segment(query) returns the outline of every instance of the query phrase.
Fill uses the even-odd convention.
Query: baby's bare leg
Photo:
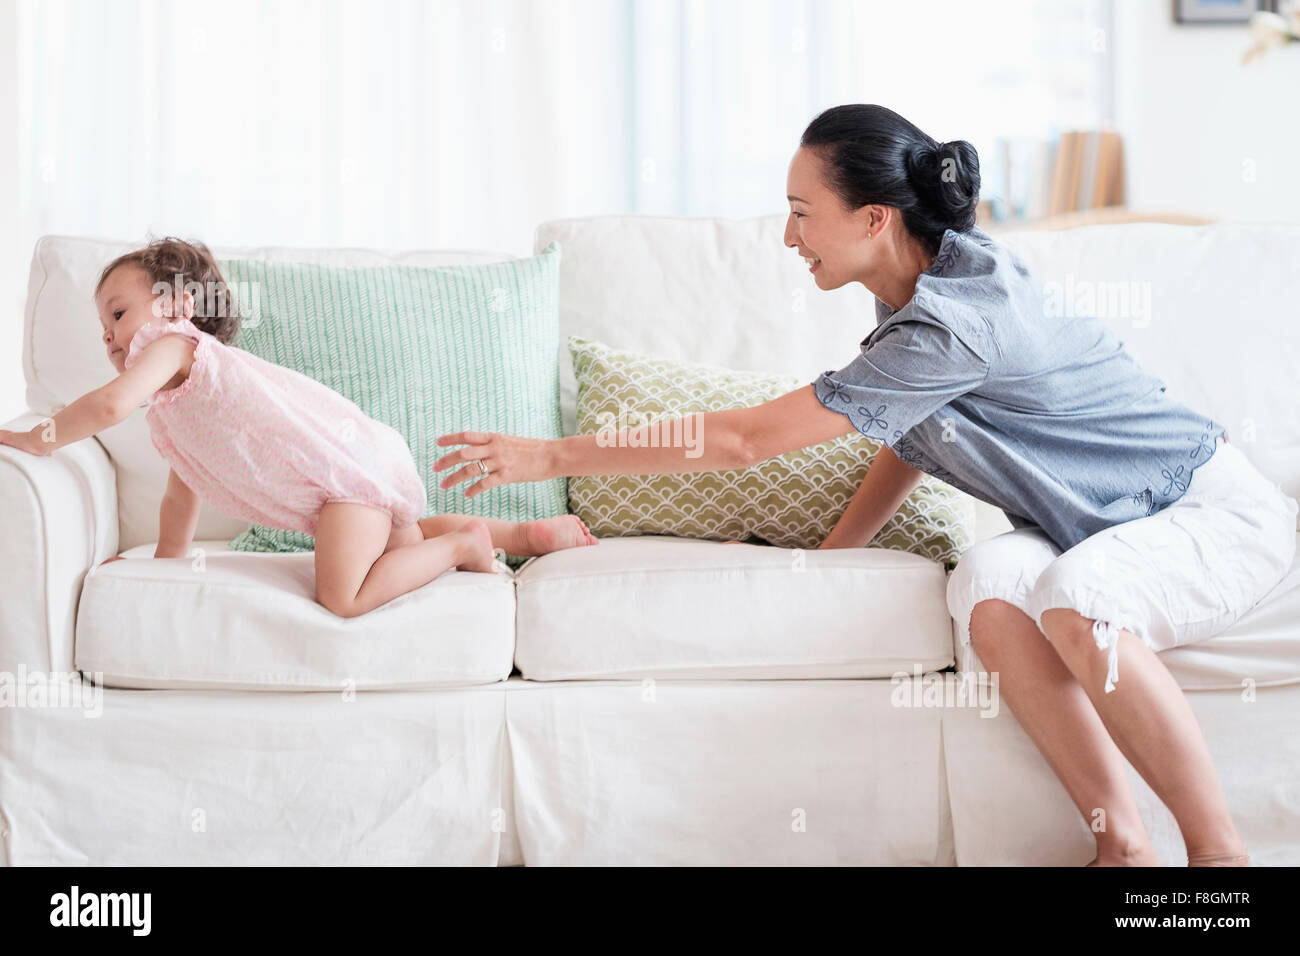
[[[500,548],[511,554],[520,554],[519,547],[523,546],[523,524],[492,518],[481,518],[469,515],[447,514],[430,515],[419,520],[418,527],[425,538],[434,538],[458,531],[471,521],[477,520],[486,526],[494,548]]]
[[[369,611],[401,595],[424,585],[452,567],[475,571],[493,571],[492,540],[482,522],[472,519],[454,532],[386,550],[393,535],[390,516],[383,511],[360,504],[335,502],[325,504],[319,517],[315,539],[316,600],[339,617],[352,617]]]
[[[498,548],[511,555],[524,556],[541,555],[566,548],[596,544],[597,540],[576,515],[566,515],[520,523],[490,518],[477,518],[468,515],[440,514],[421,519],[418,526],[427,538],[454,532],[473,519],[487,526],[494,548]]]

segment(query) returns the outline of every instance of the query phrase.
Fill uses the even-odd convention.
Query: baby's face
[[[96,298],[96,303],[103,332],[103,340],[110,361],[119,373],[125,371],[125,359],[136,330],[152,321],[157,321],[162,313],[170,313],[167,297],[155,294],[149,276],[138,266],[127,264],[114,269],[103,283]],[[155,311],[155,303],[160,307]]]

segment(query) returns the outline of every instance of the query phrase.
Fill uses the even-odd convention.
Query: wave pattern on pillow
[[[829,534],[863,480],[882,443],[856,433],[776,457],[749,468],[715,472],[571,477],[568,481],[569,508],[598,536],[653,534],[724,540],[734,539],[794,549],[816,549]],[[759,405],[808,383],[794,377],[739,371],[650,357],[620,350],[577,336],[567,338],[577,383],[577,420],[580,433],[641,427],[694,413]],[[911,552],[944,564],[950,571],[974,539],[975,501],[968,495],[927,474],[869,546]],[[689,428],[679,440],[691,441]]]

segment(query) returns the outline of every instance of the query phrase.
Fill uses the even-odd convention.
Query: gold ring
[[[489,474],[489,472],[484,463],[482,459],[476,459],[475,461],[479,468],[481,475],[485,476]]]

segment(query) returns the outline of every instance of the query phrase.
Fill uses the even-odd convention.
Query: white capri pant
[[[1067,607],[1094,621],[1093,635],[1099,649],[1109,654],[1105,692],[1112,691],[1118,678],[1118,631],[1129,629],[1155,652],[1202,640],[1224,631],[1254,606],[1287,575],[1295,556],[1298,503],[1256,469],[1241,450],[1221,441],[1209,461],[1196,468],[1183,497],[1154,514],[1106,528],[1063,552],[1038,528],[1023,528],[980,541],[963,553],[947,584],[947,603],[958,629],[962,653],[961,670],[984,670],[970,643],[970,616],[977,602],[998,598],[1024,611],[1041,629],[1045,610]]]

